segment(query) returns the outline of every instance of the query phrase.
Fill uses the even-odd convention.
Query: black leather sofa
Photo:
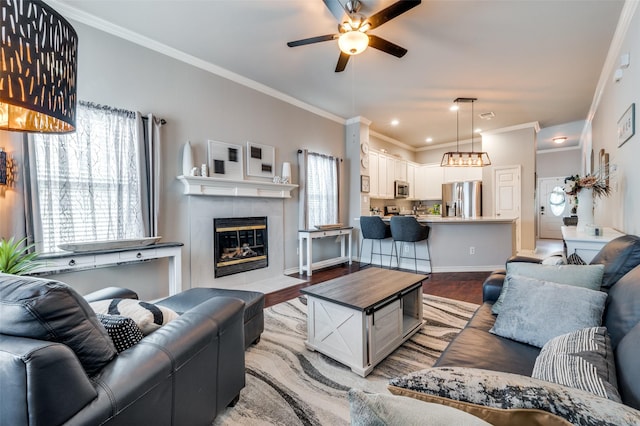
[[[146,336],[138,343],[118,354],[111,354],[111,348],[99,329],[93,326],[98,322],[87,301],[115,298],[133,298],[136,294],[124,289],[110,288],[82,297],[66,285],[49,280],[0,274],[0,425],[168,425],[210,425],[218,413],[236,402],[245,383],[243,318],[244,302],[236,298],[218,297],[192,301],[192,306],[187,307],[179,317]],[[170,297],[157,303],[171,305]]]
[[[640,367],[637,356],[640,351],[640,265],[640,236],[626,235],[608,243],[592,261],[591,264],[604,264],[603,284],[608,285],[608,295],[603,322],[611,336],[615,359],[619,390],[623,403],[636,409],[640,409]],[[505,276],[505,271],[492,272],[483,285],[483,303],[466,326],[447,347],[435,364],[436,367],[464,367],[484,369],[531,376],[539,348],[494,335],[489,332],[497,317],[490,311],[492,306],[499,296]],[[509,261],[520,261],[539,262],[539,259],[516,257]]]

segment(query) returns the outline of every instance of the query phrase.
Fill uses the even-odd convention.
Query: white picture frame
[[[246,157],[247,169],[247,175],[249,176],[273,178],[275,175],[275,147],[251,142],[247,142],[247,153]]]
[[[243,159],[243,153],[242,146],[218,141],[208,140],[208,177],[221,178],[235,180],[244,180]]]

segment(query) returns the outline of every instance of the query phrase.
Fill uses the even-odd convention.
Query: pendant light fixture
[[[0,5],[0,13],[2,20],[0,30],[0,122],[0,130],[47,133],[67,133],[75,131],[76,111],[76,82],[78,37],[70,23],[49,6],[41,1],[29,0],[1,0]]]
[[[456,108],[457,136],[456,152],[447,152],[442,156],[441,167],[483,167],[491,164],[491,162],[487,152],[474,152],[474,128],[473,124],[474,108],[474,103],[478,98],[456,98],[454,101]],[[465,152],[459,151],[459,103],[471,103],[471,152],[467,151]]]

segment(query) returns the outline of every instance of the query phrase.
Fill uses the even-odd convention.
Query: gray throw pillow
[[[551,339],[557,336],[583,328],[600,326],[607,296],[605,293],[584,288],[518,276],[506,276],[509,283],[509,289],[506,294],[501,310],[490,332],[499,336],[541,347]]]
[[[454,408],[438,404],[423,402],[415,399],[399,396],[376,394],[368,394],[359,390],[351,389],[348,394],[350,405],[351,426],[384,426],[388,425],[425,426],[447,426],[451,425],[470,426],[489,426],[490,424],[472,415]]]
[[[532,373],[533,378],[544,380],[590,392],[602,397],[608,398],[617,402],[621,402],[617,387],[614,357],[607,331],[605,327],[590,327],[555,337],[545,344],[537,358]]]
[[[457,401],[497,409],[503,409],[506,416],[519,409],[540,410],[559,416],[576,425],[640,425],[640,411],[581,390],[520,375],[480,369],[457,367],[442,367],[425,369],[391,380],[389,389],[393,394],[411,396],[412,394],[429,396],[421,399],[427,401]],[[526,424],[522,422],[512,421],[504,424]]]
[[[514,275],[523,276],[556,283],[570,285],[587,288],[594,290],[599,290],[601,286],[604,272],[604,265],[545,265],[523,262],[511,262],[507,264],[507,277]],[[499,314],[505,296],[508,290],[509,283],[505,279],[501,293],[498,299],[492,307],[492,313]]]

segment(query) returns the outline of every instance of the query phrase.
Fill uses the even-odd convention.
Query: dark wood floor
[[[487,272],[457,272],[455,273],[432,273],[423,285],[423,293],[479,304],[482,304],[482,282],[491,273]],[[308,281],[302,284],[268,294],[265,298],[265,306],[268,307],[297,297],[301,294],[299,289],[361,270],[359,262],[353,262],[352,266],[347,264],[315,271]],[[293,274],[289,276],[307,280],[307,275]]]

